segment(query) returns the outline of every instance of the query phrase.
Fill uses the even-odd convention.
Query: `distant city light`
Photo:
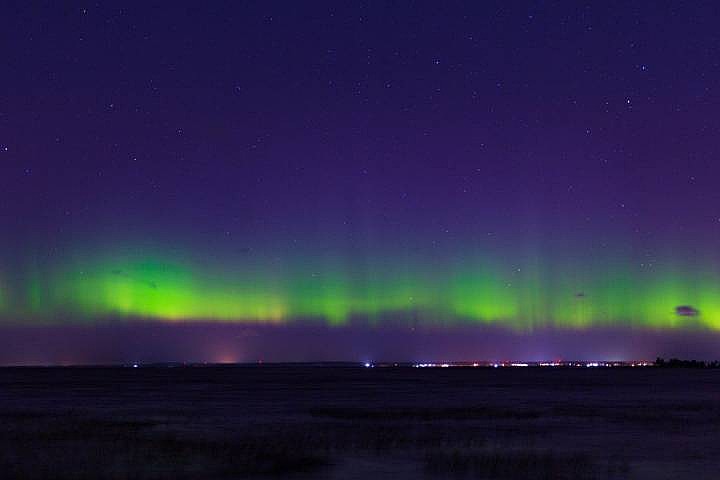
[[[654,366],[654,362],[642,361],[636,361],[632,362],[622,361],[584,361],[580,362],[576,361],[528,362],[503,362],[499,363],[491,362],[476,362],[458,362],[430,363],[414,363],[411,367],[418,368],[448,368],[453,367],[510,368],[540,367],[551,368],[577,368],[581,367],[590,368],[633,367],[650,367]],[[398,367],[397,363],[391,364],[378,364],[377,367],[388,367],[393,366]]]

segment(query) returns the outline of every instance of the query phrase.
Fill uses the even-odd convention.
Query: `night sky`
[[[354,360],[653,359],[657,354],[716,359],[720,340],[720,6],[715,2],[495,2],[150,2],[124,3],[3,2],[0,12],[0,363],[64,363],[160,361]]]

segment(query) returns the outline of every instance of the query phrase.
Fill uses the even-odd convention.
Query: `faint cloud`
[[[700,312],[699,311],[699,310],[694,308],[694,307],[686,305],[683,305],[675,307],[675,311],[677,315],[682,316],[698,316]]]

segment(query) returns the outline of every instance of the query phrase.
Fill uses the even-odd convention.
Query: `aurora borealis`
[[[428,265],[420,258],[407,258],[400,263],[394,255],[361,265],[343,267],[341,256],[324,258],[323,263],[306,259],[286,262],[271,259],[237,260],[224,265],[203,261],[195,255],[132,254],[107,254],[79,257],[73,261],[26,273],[19,289],[4,288],[4,315],[22,318],[24,322],[52,323],[57,318],[83,322],[119,317],[176,322],[197,320],[250,323],[288,323],[298,319],[336,326],[360,321],[370,324],[394,321],[406,324],[491,324],[518,330],[552,327],[579,329],[597,326],[620,326],[668,329],[720,329],[720,272],[704,265],[662,265],[631,268],[623,259],[603,259],[594,264],[567,265],[558,260],[550,265],[535,261],[504,264],[497,258],[462,257]],[[694,310],[682,316],[675,309],[691,305]]]
[[[0,327],[22,353],[0,356],[0,361],[60,361],[72,352],[80,362],[153,358],[164,360],[219,358],[214,346],[193,349],[208,328],[230,358],[335,359],[345,350],[353,361],[380,345],[414,346],[398,355],[414,360],[425,351],[457,358],[453,343],[480,359],[501,355],[521,356],[610,355],[620,359],[655,353],[707,354],[720,338],[720,170],[717,5],[701,2],[679,7],[641,2],[625,8],[569,2],[457,3],[444,7],[430,3],[316,3],[300,7],[279,2],[220,4],[203,10],[181,2],[177,5],[5,5],[0,13],[8,22],[0,99]],[[63,338],[62,355],[48,352],[52,338]],[[695,351],[687,335],[710,343]],[[105,331],[121,328],[123,341]],[[468,338],[483,338],[474,351]],[[261,330],[263,341],[249,349]]]

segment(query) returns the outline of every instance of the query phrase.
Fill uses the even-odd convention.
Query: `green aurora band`
[[[373,324],[395,321],[429,324],[491,324],[522,331],[545,327],[581,329],[599,326],[620,326],[668,329],[700,328],[720,330],[720,274],[716,269],[694,265],[666,265],[662,267],[628,268],[625,262],[609,260],[588,265],[548,265],[533,259],[515,264],[478,258],[428,264],[416,259],[378,260],[357,269],[344,264],[341,256],[314,261],[280,262],[269,259],[239,264],[229,262],[224,266],[182,256],[110,254],[79,257],[63,264],[25,269],[20,283],[12,284],[0,276],[0,315],[5,323],[36,324],[66,322],[86,322],[106,318],[149,319],[163,321],[207,321],[284,323],[302,320],[338,325],[360,320]],[[696,315],[678,315],[675,308],[685,304],[700,312]]]

